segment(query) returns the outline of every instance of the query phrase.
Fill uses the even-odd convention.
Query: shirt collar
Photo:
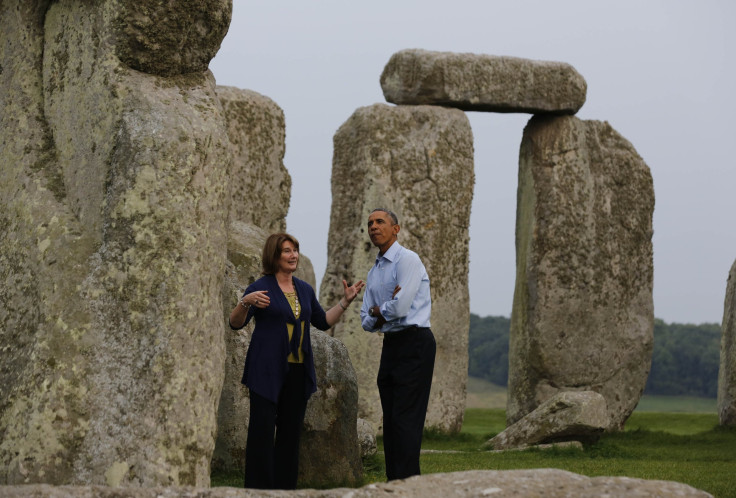
[[[389,261],[393,262],[396,258],[396,257],[402,246],[397,242],[399,240],[395,241],[383,255],[377,255],[376,262],[378,262],[382,257]]]

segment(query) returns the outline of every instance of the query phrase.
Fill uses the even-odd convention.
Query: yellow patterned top
[[[284,294],[288,301],[296,318],[299,318],[301,312],[297,296],[295,292],[285,292]],[[293,363],[304,363],[304,354],[302,347],[304,336],[304,322],[299,322],[301,326],[302,330],[299,347],[299,358],[296,358],[294,354],[290,353],[288,357],[288,362]],[[287,323],[288,339],[291,340],[293,333],[293,324]]]

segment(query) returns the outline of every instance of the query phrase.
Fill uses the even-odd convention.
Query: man
[[[383,346],[377,380],[383,413],[383,432],[387,480],[401,479],[420,474],[419,460],[423,430],[429,398],[436,351],[436,344],[430,328],[431,300],[429,278],[423,263],[416,253],[401,246],[397,240],[400,229],[396,215],[387,209],[380,208],[372,211],[368,220],[368,230],[371,241],[379,250],[374,266],[369,270],[361,313],[362,326],[367,332],[384,332]]]

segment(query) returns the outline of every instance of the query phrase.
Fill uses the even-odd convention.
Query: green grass
[[[658,397],[645,396],[627,422],[625,431],[603,435],[597,442],[585,445],[583,450],[570,449],[514,451],[495,453],[479,450],[484,442],[505,428],[505,393],[503,389],[475,382],[472,389],[476,389],[482,404],[491,401],[495,408],[479,408],[468,405],[461,434],[451,436],[429,432],[424,435],[423,450],[455,451],[451,453],[423,453],[421,457],[422,472],[426,474],[480,469],[497,470],[547,468],[557,468],[588,476],[625,476],[645,479],[678,481],[706,491],[718,498],[736,497],[736,429],[719,427],[714,401],[695,398]],[[382,453],[363,460],[365,484],[385,481],[385,471]],[[242,487],[242,473],[230,476],[212,474],[212,485]],[[378,437],[378,450],[382,451],[382,439]],[[469,400],[472,386],[469,381]]]
[[[513,451],[494,453],[480,450],[482,443],[505,428],[504,410],[468,409],[461,434],[454,436],[426,433],[423,443],[423,449],[460,451],[457,453],[423,453],[421,457],[422,473],[450,472],[477,469],[499,470],[545,468],[557,468],[588,476],[625,476],[644,479],[678,481],[706,491],[718,498],[736,497],[736,430],[719,427],[716,413],[675,413],[635,412],[628,421],[626,431],[603,435],[599,441],[585,445],[583,450],[571,449]],[[384,467],[381,455],[365,460],[365,483],[385,481]],[[379,437],[379,451],[383,445]]]

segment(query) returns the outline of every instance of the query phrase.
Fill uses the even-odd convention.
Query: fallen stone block
[[[497,450],[524,447],[535,444],[576,439],[592,439],[597,438],[609,424],[605,398],[599,394],[591,391],[563,392],[556,395],[542,404],[536,409],[485,443],[484,447]]]

